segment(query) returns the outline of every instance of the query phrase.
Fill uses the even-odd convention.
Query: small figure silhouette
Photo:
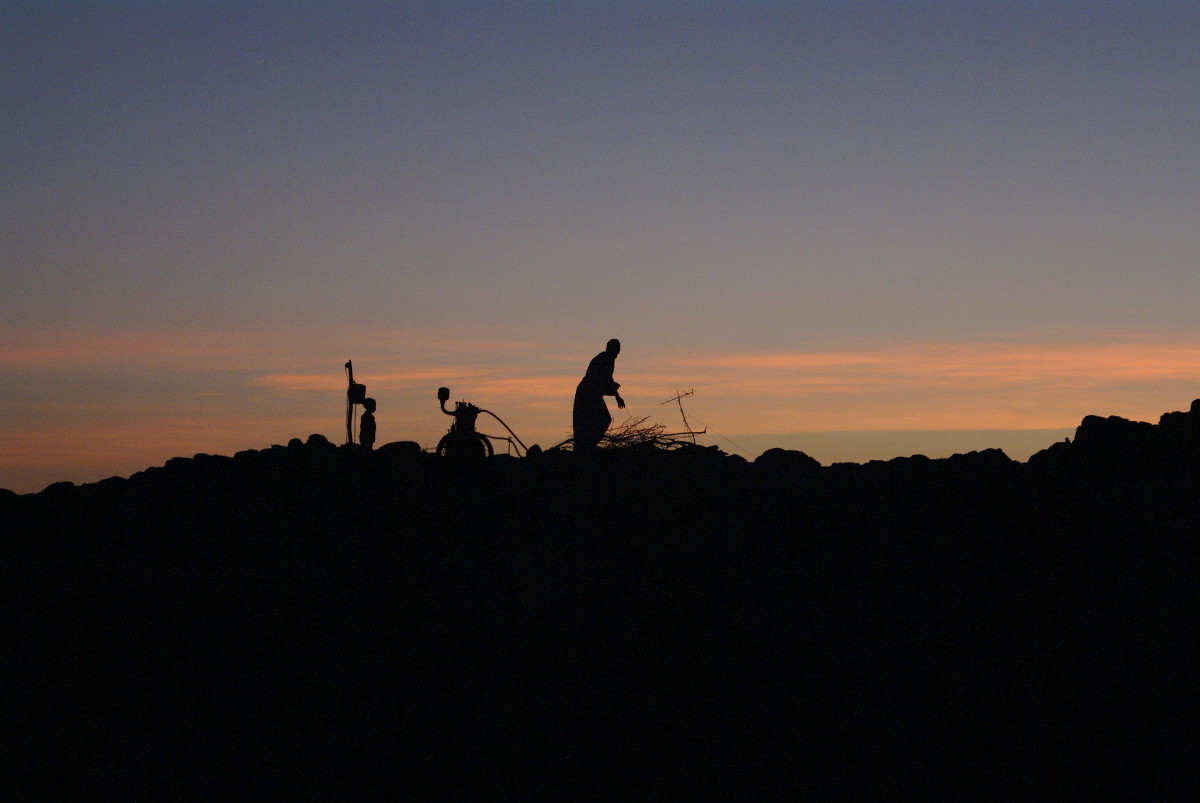
[[[364,398],[363,403],[364,411],[360,419],[359,438],[360,444],[368,450],[372,450],[376,435],[376,424],[374,414],[376,407],[376,401],[372,398]]]
[[[578,452],[587,452],[595,449],[611,423],[612,419],[603,397],[607,395],[615,396],[618,407],[624,409],[625,403],[618,391],[620,386],[613,378],[615,360],[621,349],[620,341],[614,338],[608,341],[605,351],[598,354],[590,361],[585,375],[577,387],[573,408],[573,427],[574,449]]]

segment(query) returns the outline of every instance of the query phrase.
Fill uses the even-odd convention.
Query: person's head
[[[619,340],[615,338],[609,340],[606,346],[606,352],[614,357],[620,354],[621,345]]]
[[[363,406],[366,412],[370,413],[374,413],[376,409],[376,403],[375,399],[371,398],[365,398],[363,401]]]

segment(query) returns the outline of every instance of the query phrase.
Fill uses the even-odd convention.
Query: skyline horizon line
[[[777,433],[708,432],[698,436],[698,446],[715,446],[726,454],[739,455],[750,461],[770,449],[779,448],[802,452],[826,467],[840,463],[861,464],[919,457],[935,460],[997,448],[1014,462],[1025,463],[1032,455],[1049,448],[1064,439],[1072,440],[1078,428],[1077,424],[1070,427],[1023,429],[838,430]],[[54,469],[27,467],[23,470],[2,472],[10,475],[7,481],[0,482],[0,488],[20,495],[39,493],[49,486],[65,482],[75,485],[95,484],[114,477],[125,479],[143,471],[161,467],[173,459],[188,459],[199,455],[232,456],[244,451],[262,451],[285,446],[292,440],[307,442],[314,434],[337,446],[344,445],[339,437],[312,431],[305,436],[296,435],[279,443],[176,454],[137,468],[108,473],[83,467],[54,473]],[[416,442],[424,452],[433,452],[436,440],[427,444],[410,438],[381,440],[380,445],[403,442]],[[830,457],[827,451],[836,440],[842,440],[838,457]],[[809,448],[799,448],[793,439],[807,439]],[[902,443],[914,447],[923,439],[923,445],[918,448],[903,448]],[[708,442],[722,439],[726,445]],[[746,446],[747,440],[760,446]],[[995,442],[1007,439],[1007,444]]]

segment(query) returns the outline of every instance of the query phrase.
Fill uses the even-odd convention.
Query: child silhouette
[[[360,419],[359,440],[360,444],[367,449],[371,450],[375,441],[376,433],[376,424],[374,414],[376,407],[376,401],[372,398],[365,398],[363,402],[364,411]]]

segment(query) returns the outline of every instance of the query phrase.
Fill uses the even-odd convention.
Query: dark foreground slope
[[[10,787],[32,793],[179,790],[406,793],[628,791],[674,797],[687,788],[723,797],[803,791],[836,798],[911,789],[955,794],[1125,792],[1154,796],[1194,789],[1199,743],[1192,713],[1200,664],[1197,535],[1200,531],[1200,407],[1155,424],[1086,418],[1073,443],[1058,444],[1021,465],[997,451],[824,468],[798,452],[770,451],[752,463],[708,449],[611,452],[585,461],[567,453],[455,466],[400,443],[369,454],[314,438],[231,458],[197,455],[121,480],[0,498],[6,593],[12,601],[7,748]]]

